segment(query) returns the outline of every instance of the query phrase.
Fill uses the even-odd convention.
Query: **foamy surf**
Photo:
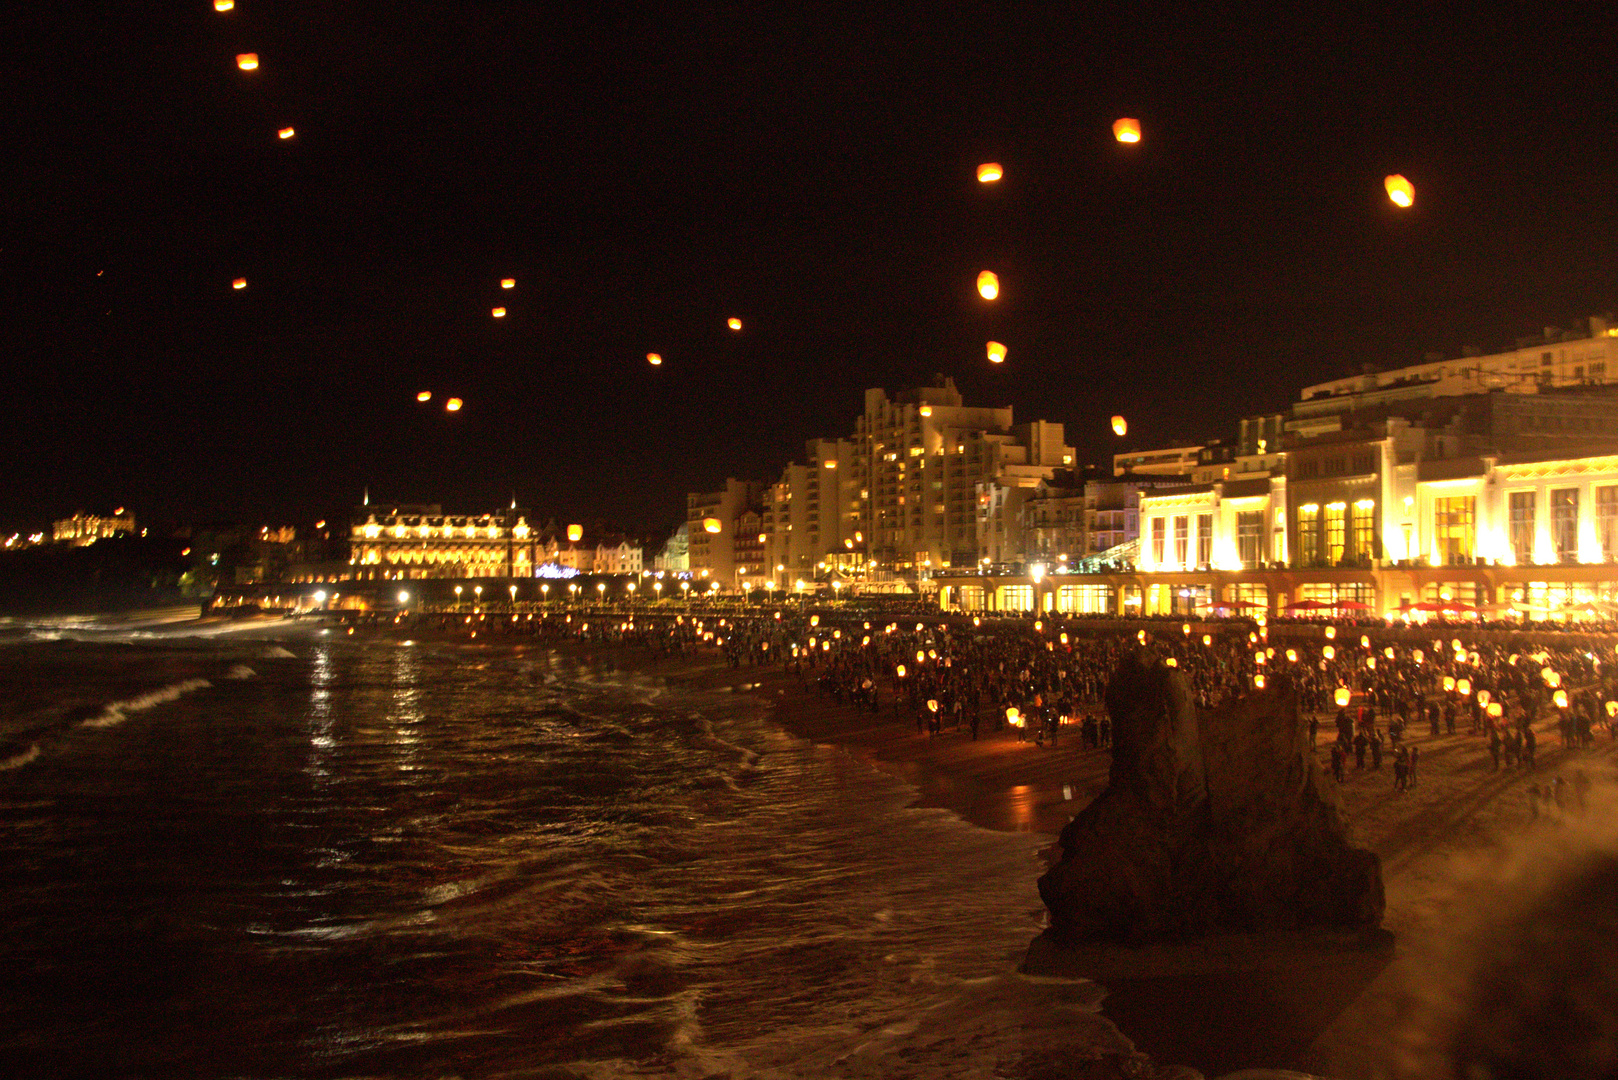
[[[81,726],[97,728],[111,727],[123,723],[133,714],[146,711],[160,704],[176,700],[182,696],[200,689],[211,687],[211,683],[207,679],[195,678],[175,683],[136,697],[107,705],[101,714],[82,722]]]
[[[40,754],[40,746],[36,741],[26,750],[11,756],[0,761],[0,771],[11,770],[27,764],[38,758]]]

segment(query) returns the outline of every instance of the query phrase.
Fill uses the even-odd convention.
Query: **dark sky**
[[[1081,455],[1099,460],[1122,447],[1105,429],[1113,411],[1131,417],[1130,447],[1229,434],[1238,416],[1282,407],[1307,383],[1473,344],[1492,350],[1534,330],[1618,307],[1618,99],[1607,5],[1524,6],[1517,16],[1326,15],[1272,20],[1230,14],[1241,5],[921,5],[888,13],[782,5],[306,3],[133,3],[11,5],[4,17],[5,183],[0,191],[1,529],[36,527],[55,514],[127,505],[149,520],[232,517],[294,522],[350,507],[361,493],[481,511],[516,497],[544,513],[661,533],[683,514],[683,493],[737,475],[771,480],[810,436],[848,434],[867,387],[899,388],[946,372],[970,401],[1064,422]],[[1417,185],[1415,208],[1394,209],[1381,184],[1394,171]],[[1142,120],[1144,142],[1120,147],[1109,125],[1125,114]],[[1001,274],[1002,299],[986,305],[972,287],[984,267]],[[972,178],[980,161],[1003,162],[1007,178],[991,190]],[[991,337],[1011,348],[1002,367],[983,359]],[[257,73],[237,71],[235,54],[259,53]]]

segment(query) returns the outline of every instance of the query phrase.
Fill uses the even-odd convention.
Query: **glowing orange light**
[[[1346,687],[1338,687],[1334,694],[1334,700],[1337,706],[1342,707],[1346,707],[1349,703],[1351,699],[1351,691]]]
[[[1127,434],[1129,430],[1129,421],[1120,416],[1116,416],[1112,418],[1112,434],[1120,436]]]
[[[1413,185],[1403,175],[1393,174],[1386,177],[1384,183],[1388,196],[1393,203],[1403,208],[1407,208],[1413,205],[1414,195]]]
[[[279,139],[284,140],[288,140],[294,137],[295,131],[294,127],[288,126],[278,130],[277,134]]]
[[[1558,689],[1553,696],[1554,704],[1559,708],[1567,708],[1569,704],[1569,699],[1566,690]]]
[[[988,341],[986,351],[988,360],[993,363],[1001,363],[1006,359],[1007,353],[1007,349],[1005,345],[999,342],[993,341]]]
[[[994,272],[986,270],[978,274],[976,283],[978,292],[985,300],[995,300],[999,294],[999,278]]]
[[[901,664],[896,666],[896,676],[903,679],[906,675],[906,669],[905,665]]]
[[[1134,118],[1124,117],[1115,121],[1112,128],[1116,140],[1121,143],[1138,143],[1141,139],[1141,131],[1139,121]]]
[[[505,307],[494,307],[491,313],[494,318],[504,318],[508,310]]]
[[[232,288],[235,290],[244,290],[247,286],[247,279],[243,278],[235,278],[232,283]]]
[[[577,542],[582,539],[583,533],[583,527],[579,524],[570,524],[567,528],[567,539],[571,542]]]
[[[1322,654],[1324,659],[1328,660],[1333,660],[1335,657],[1335,649],[1332,645],[1323,646]]]
[[[1495,719],[1499,719],[1503,714],[1503,706],[1498,702],[1491,702],[1487,707],[1487,713],[1490,718]]]
[[[646,356],[648,363],[653,366],[659,366],[663,363],[663,359],[661,355],[657,353],[648,353]]]
[[[711,517],[703,519],[703,527],[705,531],[710,534],[718,534],[722,529],[722,523],[719,518]]]
[[[1265,686],[1265,677],[1261,674],[1255,674],[1254,679],[1254,685],[1256,689],[1263,689]]]
[[[463,400],[457,397],[452,397],[446,400],[445,407],[446,411],[451,412],[457,412],[461,410],[463,405]]]
[[[500,286],[503,289],[513,289],[516,283],[514,278],[508,278],[510,277],[501,279]]]
[[[259,59],[256,53],[239,54],[236,59],[239,70],[250,71],[256,70],[259,66]]]
[[[740,331],[742,328],[742,322],[740,318],[732,317],[727,320],[727,327],[733,331]]]
[[[416,401],[424,403],[430,401],[432,397],[432,391],[420,391],[416,396]]]
[[[1336,638],[1336,628],[1333,626],[1327,626],[1324,631],[1324,637],[1329,640]]]
[[[231,11],[234,7],[234,0],[214,0],[214,8],[216,12],[226,12]]]
[[[993,183],[999,181],[1003,176],[1003,170],[999,163],[990,162],[979,165],[976,172],[977,180],[981,183]]]

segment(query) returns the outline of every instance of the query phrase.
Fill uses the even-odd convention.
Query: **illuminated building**
[[[689,570],[689,523],[681,522],[654,557],[652,570],[662,572],[683,572]]]
[[[87,546],[99,540],[124,535],[133,535],[135,531],[134,515],[126,513],[120,508],[116,514],[106,516],[78,513],[69,518],[57,520],[53,524],[52,538],[55,543],[76,546]]]
[[[757,505],[762,488],[760,483],[730,478],[722,490],[712,493],[689,493],[687,499],[688,566],[693,574],[718,582],[724,590],[737,588],[736,577],[737,564],[736,555],[737,519],[749,508]]]
[[[400,580],[420,578],[524,578],[534,576],[538,564],[539,538],[528,524],[525,514],[514,508],[481,515],[445,515],[439,505],[361,507],[350,527],[350,558],[356,580]]]

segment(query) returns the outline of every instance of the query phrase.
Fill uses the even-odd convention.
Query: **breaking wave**
[[[146,711],[158,705],[176,700],[186,694],[213,686],[209,679],[193,678],[174,683],[124,701],[115,702],[106,706],[101,714],[81,722],[81,726],[96,728],[105,728],[122,724],[134,714]]]

